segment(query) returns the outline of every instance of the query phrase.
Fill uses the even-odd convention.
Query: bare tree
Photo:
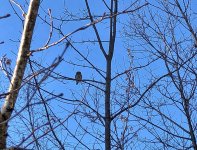
[[[42,2],[42,8],[38,14],[37,27],[34,33],[34,40],[30,50],[31,39],[32,33],[28,35],[29,42],[25,43],[21,42],[25,47],[24,55],[19,51],[19,56],[23,56],[22,63],[19,58],[15,66],[23,69],[17,74],[16,68],[12,76],[11,65],[11,59],[5,54],[1,60],[1,68],[10,83],[10,90],[1,94],[1,98],[6,97],[5,102],[2,107],[1,117],[2,137],[2,148],[6,148],[5,140],[8,146],[21,147],[31,149],[119,149],[172,149],[196,149],[196,104],[195,100],[196,94],[196,35],[191,17],[195,18],[195,13],[192,14],[190,3],[165,1],[149,2],[138,0],[134,1],[102,0],[95,3],[91,1],[85,0],[76,3],[72,2],[73,6],[81,5],[79,10],[67,5],[66,1],[57,1],[58,8],[50,3]],[[11,0],[12,9],[24,25],[24,33],[27,33],[25,29],[34,30],[26,27],[31,21],[35,21],[37,11],[32,19],[29,11],[26,16],[25,7],[29,5],[26,1],[20,3]],[[75,79],[75,73],[81,72],[82,80]],[[16,77],[20,79],[16,87],[13,81]],[[179,28],[183,28],[184,32],[177,34]],[[9,127],[7,132],[7,122]]]
[[[141,107],[144,111],[141,115],[133,114],[146,129],[147,136],[141,137],[141,140],[144,145],[149,145],[151,149],[197,149],[196,134],[197,136],[196,123],[196,86],[197,82],[196,69],[196,53],[197,55],[196,46],[197,40],[195,28],[196,24],[196,13],[193,6],[194,2],[189,0],[183,1],[174,0],[172,1],[162,1],[152,2],[143,12],[142,10],[138,13],[131,15],[131,21],[129,27],[131,30],[125,33],[134,40],[138,40],[145,55],[149,55],[150,61],[155,60],[152,64],[152,68],[147,75],[152,80],[156,79],[163,74],[169,74],[159,82],[158,82],[146,98],[141,105]]]
[[[9,93],[6,98],[3,106],[2,107],[0,114],[0,149],[6,148],[7,130],[7,125],[8,121],[10,118],[15,105],[18,94],[18,92],[21,87],[21,85],[26,66],[29,55],[30,46],[32,38],[33,32],[34,27],[40,2],[39,0],[32,0],[29,6],[29,10],[27,15],[24,27],[24,31],[21,40],[21,42],[19,50],[17,62],[13,76],[11,81],[10,86],[8,93]]]

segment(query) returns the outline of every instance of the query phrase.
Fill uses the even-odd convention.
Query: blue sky
[[[148,50],[152,51],[152,48],[146,45],[141,45],[145,42],[136,37],[132,38],[124,37],[124,25],[134,23],[127,20],[132,15],[120,15],[118,18],[118,26],[114,57],[113,62],[113,77],[118,72],[122,72],[130,68],[127,53],[127,48],[130,48],[134,57],[134,67],[146,64],[149,60],[152,54],[147,52]],[[0,15],[10,13],[12,17],[0,20],[0,41],[6,42],[0,46],[0,58],[4,55],[13,61],[11,67],[14,68],[22,30],[22,22],[14,13],[8,1],[3,0],[0,6]],[[93,87],[89,87],[88,84],[83,83],[78,86],[75,85],[75,81],[69,80],[63,80],[57,81],[52,77],[41,86],[55,94],[64,93],[64,97],[70,99],[82,99],[85,97],[93,107],[95,94],[100,103],[100,113],[104,113],[103,108],[104,100],[103,95],[100,91],[96,91]],[[81,71],[83,75],[83,79],[94,79],[102,82],[104,80],[95,70],[88,68],[89,64],[82,59],[76,51],[69,47],[64,57],[64,62],[54,71],[66,77],[74,78],[76,71]],[[97,43],[82,43],[82,41],[96,39],[92,27],[70,36],[71,40],[76,48],[96,66],[104,71],[106,66],[104,59]],[[52,16],[56,18],[70,19],[65,14],[66,7],[76,17],[82,17],[84,11],[85,5],[84,1],[74,0],[57,1],[49,0],[43,0],[40,7],[39,12],[40,17],[44,18],[49,22],[49,18],[46,13],[49,7],[52,11]],[[135,79],[135,84],[142,92],[153,79],[152,75],[157,77],[167,73],[163,61],[159,60],[150,65],[144,69],[140,70],[134,71]],[[64,42],[45,51],[33,54],[32,60],[34,60],[46,67],[50,65],[54,58],[58,56],[63,50],[65,46]],[[36,23],[31,49],[36,49],[44,45],[48,39],[50,27],[43,22],[39,17]],[[59,101],[59,99],[55,99],[49,103],[54,112],[64,119],[67,117],[67,113],[75,108],[75,106]],[[62,24],[62,31],[67,34],[88,23],[91,21],[70,21],[62,23],[56,19],[54,19],[54,25],[59,28]],[[112,83],[112,89],[118,96],[112,98],[124,101],[125,96],[126,76],[123,76]],[[102,40],[109,40],[109,20],[105,20],[98,24],[97,24]],[[103,5],[101,0],[96,0],[89,4],[95,15],[101,15],[108,10],[103,8]],[[143,105],[139,105],[131,111],[142,117],[147,113]],[[163,111],[167,114],[177,116],[181,115],[178,111],[170,107],[166,108],[164,106]],[[157,90],[150,92],[151,101],[163,100],[161,93],[155,94]],[[73,132],[77,129],[76,120],[73,118],[69,120],[68,124],[73,124],[75,125],[68,128]],[[62,36],[54,29],[54,34],[51,40],[51,42],[57,41]],[[124,10],[130,4],[126,1],[120,1],[120,10]],[[9,83],[0,81],[1,85],[1,91],[5,91],[9,87]],[[91,136],[80,136],[88,146],[90,138],[94,142]],[[102,136],[104,130],[100,125],[95,125],[95,129],[100,130],[99,132]],[[90,124],[86,118],[81,122],[87,129]],[[133,132],[138,128],[138,122],[132,122]],[[67,132],[60,129],[57,131],[61,132],[66,134],[59,136],[63,139],[67,136]],[[19,109],[25,104],[19,99],[17,106]],[[147,131],[141,131],[138,135],[143,137],[144,134],[149,135]],[[27,11],[27,5],[24,5],[24,1],[20,0],[19,2]],[[161,118],[156,118],[152,119],[159,124]],[[14,5],[15,10],[21,15],[21,11]],[[0,71],[0,80],[4,79],[4,75]],[[69,138],[68,143],[77,142],[73,139]],[[43,92],[47,99],[50,97],[48,93]],[[34,101],[37,102],[40,96],[36,95]],[[26,72],[26,75],[30,74],[30,69],[28,68]],[[173,92],[174,88],[169,86],[169,91]],[[26,95],[21,94],[20,97],[25,99]],[[197,4],[194,2],[192,7],[196,8]],[[120,126],[125,124],[118,120]],[[107,49],[108,45],[107,43],[103,45]],[[136,95],[132,100],[134,100],[140,95]],[[115,111],[120,107],[113,107]],[[140,147],[134,143],[133,143],[134,147]],[[42,109],[35,111],[41,113]],[[39,118],[35,118],[39,121],[43,120]],[[88,96],[85,95],[86,91],[89,94]],[[153,0],[151,4],[156,4]],[[187,32],[184,28],[182,32]],[[182,123],[181,116],[179,122]],[[147,33],[151,34],[150,29]],[[161,20],[157,19],[158,23]],[[22,92],[26,91],[27,87]]]

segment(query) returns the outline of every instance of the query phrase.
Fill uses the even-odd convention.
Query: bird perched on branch
[[[82,77],[82,75],[80,71],[79,71],[75,73],[77,74],[75,76],[76,82],[77,85],[80,81],[81,83]]]

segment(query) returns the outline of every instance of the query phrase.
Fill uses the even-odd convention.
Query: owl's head
[[[81,72],[79,71],[76,72],[77,75],[81,75]]]

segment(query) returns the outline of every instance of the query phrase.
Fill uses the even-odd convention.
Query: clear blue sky
[[[129,38],[122,37],[124,29],[123,26],[127,23],[129,16],[125,15],[118,16],[118,26],[114,57],[113,62],[113,70],[112,75],[114,76],[118,72],[122,72],[129,68],[129,63],[127,55],[127,48],[130,48],[134,56],[134,66],[144,65],[148,61],[150,54],[143,51],[150,47],[141,45],[141,41],[136,41]],[[0,10],[0,14],[1,16],[8,13],[11,14],[11,17],[0,20],[0,42],[3,41],[6,43],[0,45],[0,58],[4,55],[12,60],[12,68],[14,67],[18,50],[22,29],[22,23],[15,14],[8,1],[1,1]],[[64,58],[64,62],[55,70],[60,74],[67,77],[74,78],[76,71],[81,71],[83,75],[83,79],[94,79],[102,82],[104,80],[96,71],[86,67],[78,66],[81,65],[88,65],[73,49],[69,47]],[[105,70],[105,65],[104,58],[97,44],[87,43],[81,43],[81,41],[95,39],[95,35],[91,27],[83,31],[81,31],[71,36],[72,42],[74,41],[74,45],[83,55],[88,57],[90,61],[100,69]],[[40,7],[39,12],[40,17],[45,18],[49,21],[49,17],[46,14],[48,8],[52,9],[52,16],[56,18],[71,19],[65,16],[65,7],[77,17],[82,17],[85,6],[85,1],[73,0],[57,1],[51,0],[43,0]],[[75,85],[75,81],[65,80],[61,82],[57,82],[51,77],[42,87],[56,94],[63,93],[65,98],[71,98],[82,99],[89,86],[83,83],[77,86]],[[134,72],[135,78],[135,84],[143,91],[148,84],[154,79],[151,77],[152,73],[155,77],[166,73],[166,70],[162,61],[157,61],[145,69]],[[50,28],[38,17],[33,38],[31,49],[36,49],[44,45],[48,37]],[[62,43],[45,51],[34,54],[32,59],[36,60],[41,64],[46,67],[61,53],[66,43]],[[50,103],[55,112],[57,112],[59,116],[63,118],[67,116],[67,111],[64,112],[64,109],[73,110],[74,106],[58,102],[55,100]],[[67,22],[62,25],[62,31],[67,34],[82,26],[83,26],[90,22],[88,21],[79,21],[75,22],[71,21]],[[105,20],[97,25],[100,34],[103,40],[109,40],[109,20]],[[95,0],[89,5],[95,15],[101,15],[108,10],[104,8],[101,0]],[[126,76],[124,76],[113,83],[113,90],[119,89],[115,91],[120,95],[116,98],[121,99],[121,95],[124,95],[125,90],[119,87],[124,85]],[[93,102],[91,96],[98,94],[100,103],[102,106],[104,104],[104,98],[100,93],[96,93],[94,89],[91,88],[87,99],[91,101],[89,102],[93,107]],[[5,76],[0,71],[0,91],[6,91],[9,85],[8,82],[3,81]],[[181,114],[169,106],[165,111],[171,115],[178,116]],[[129,6],[129,1],[121,1],[119,11],[123,10]],[[52,42],[56,41],[61,38],[58,32],[54,29],[54,34],[51,41]],[[72,119],[67,123],[74,125],[69,129],[74,131],[77,127],[76,120]],[[141,110],[141,105],[134,110],[139,115],[143,115],[147,112]],[[88,146],[92,144],[90,141],[90,137],[85,135],[83,139]],[[154,94],[152,99],[157,99],[162,101],[161,94]],[[54,25],[58,28],[61,24],[61,22],[54,18]],[[133,130],[138,129],[138,124],[132,122]],[[25,9],[27,12],[27,5],[24,5],[24,1],[18,1]],[[85,127],[89,127],[85,119],[81,122]],[[19,110],[24,105],[18,102],[17,106]],[[14,5],[15,10],[21,15],[21,11]],[[62,139],[66,136],[66,131],[62,131],[65,135],[62,135]],[[197,8],[196,0],[192,7]],[[149,135],[149,133],[145,131],[139,134],[144,134]],[[76,142],[72,138],[67,141],[69,142]],[[98,125],[97,128],[103,131],[105,130]],[[103,107],[101,107],[100,112],[104,114]],[[74,66],[67,62],[69,62],[78,64]],[[30,73],[27,69],[26,76]],[[105,48],[107,49],[108,45],[104,44]],[[172,88],[171,91],[174,91],[173,86],[168,88]],[[155,118],[154,122],[158,122],[157,118]],[[12,134],[14,134],[13,130],[11,127]],[[43,94],[47,97],[49,94]],[[152,1],[154,5],[157,3]],[[20,98],[24,98],[23,94]],[[117,107],[112,108],[117,110]],[[134,145],[139,148],[139,145]],[[182,118],[180,117],[180,123]]]

